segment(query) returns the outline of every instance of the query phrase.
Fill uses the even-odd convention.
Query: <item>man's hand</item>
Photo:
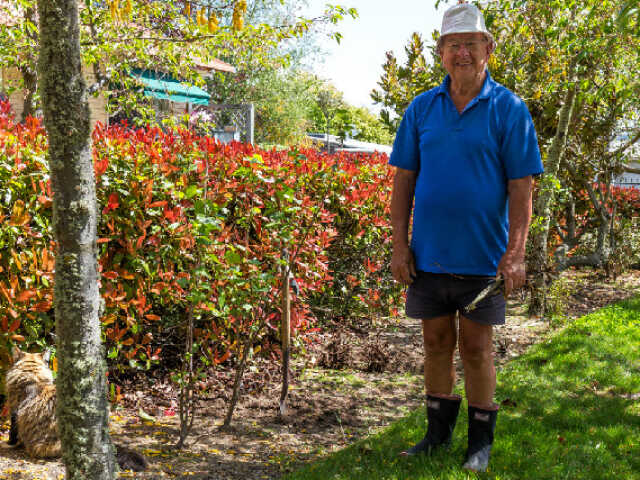
[[[396,168],[396,173],[394,177],[394,183],[391,202],[391,221],[393,233],[392,246],[393,244],[393,250],[391,262],[391,268],[393,276],[397,281],[409,286],[416,275],[415,261],[412,253],[408,245],[409,241],[408,238],[409,220],[411,212],[417,175],[415,171],[407,170],[400,168]]]
[[[406,285],[410,285],[417,274],[415,266],[415,262],[413,254],[409,248],[405,246],[406,247],[394,247],[393,250],[391,262],[391,268],[394,279]]]
[[[523,286],[526,280],[525,257],[525,248],[532,210],[532,175],[508,181],[509,199],[508,207],[509,213],[509,238],[506,252],[500,260],[497,270],[498,275],[502,274],[505,281],[505,296],[508,297],[512,291]]]
[[[497,275],[502,274],[505,284],[505,296],[508,297],[512,291],[524,286],[526,279],[526,269],[523,255],[514,255],[506,252],[500,261],[497,270]]]

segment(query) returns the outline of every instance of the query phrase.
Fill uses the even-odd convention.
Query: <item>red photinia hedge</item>
[[[607,186],[603,184],[594,184],[593,188],[599,199],[607,198],[605,205],[606,211],[611,215],[615,211],[616,224],[627,222],[632,222],[634,218],[640,218],[640,190],[629,187],[610,186],[607,194]],[[594,210],[592,202],[586,189],[574,192],[574,216],[573,221],[575,226],[576,234],[580,236],[586,233],[594,233],[600,221]],[[564,229],[569,221],[567,210],[559,210],[557,222],[560,227]],[[563,242],[559,235],[554,235],[550,251]],[[578,245],[574,250],[580,251],[583,245]]]
[[[263,348],[270,347],[270,328],[277,328],[280,315],[282,252],[287,249],[300,293],[294,300],[294,329],[307,329],[314,313],[338,305],[349,305],[354,315],[362,312],[387,314],[397,298],[397,288],[385,279],[390,235],[388,214],[391,180],[386,155],[325,155],[312,150],[261,151],[238,143],[224,145],[186,130],[165,132],[156,128],[134,130],[125,126],[97,127],[93,134],[93,150],[100,215],[98,238],[101,286],[105,307],[102,319],[109,355],[118,368],[148,364],[164,352],[183,348],[177,343],[188,315],[194,315],[199,352],[216,364],[233,355],[242,336],[262,322],[269,326],[257,337]],[[51,237],[51,196],[46,159],[46,136],[39,121],[31,119],[23,126],[14,124],[6,104],[0,104],[0,182],[7,186],[0,207],[0,329],[5,347],[16,341],[51,342],[46,336],[53,328],[52,289],[55,247]]]

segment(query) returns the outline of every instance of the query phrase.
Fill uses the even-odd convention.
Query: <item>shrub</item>
[[[390,228],[387,221],[391,178],[385,155],[329,155],[302,149],[264,151],[237,143],[224,145],[186,130],[132,129],[123,124],[105,128],[99,125],[93,133],[93,150],[99,208],[98,247],[104,312],[101,319],[112,373],[148,367],[163,355],[164,366],[172,369],[183,349],[184,326],[189,315],[194,319],[197,351],[201,360],[219,364],[233,356],[246,333],[259,328],[255,346],[277,354],[273,339],[280,316],[281,272],[285,248],[291,257],[291,268],[301,292],[294,300],[293,331],[305,331],[314,319],[310,309],[345,307],[343,314],[386,314],[397,299],[397,288],[389,280],[385,267],[389,254]],[[46,136],[39,121],[31,118],[24,126],[14,124],[6,104],[0,104],[0,182],[5,186],[0,209],[0,261],[0,340],[6,348],[19,340],[30,344],[51,342],[46,336],[53,328],[52,289],[55,246],[51,237],[51,195],[46,157]]]

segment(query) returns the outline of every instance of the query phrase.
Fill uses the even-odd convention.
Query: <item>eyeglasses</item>
[[[453,53],[458,53],[461,49],[463,45],[467,51],[475,51],[481,48],[486,41],[478,41],[456,42],[452,42],[445,44],[444,48],[449,51]]]

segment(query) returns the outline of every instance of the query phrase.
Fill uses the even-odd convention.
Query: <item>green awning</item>
[[[131,73],[131,76],[141,82],[144,86],[143,95],[161,99],[167,99],[175,102],[188,103],[203,105],[209,105],[210,95],[206,91],[198,87],[189,85],[161,72],[136,70]]]

